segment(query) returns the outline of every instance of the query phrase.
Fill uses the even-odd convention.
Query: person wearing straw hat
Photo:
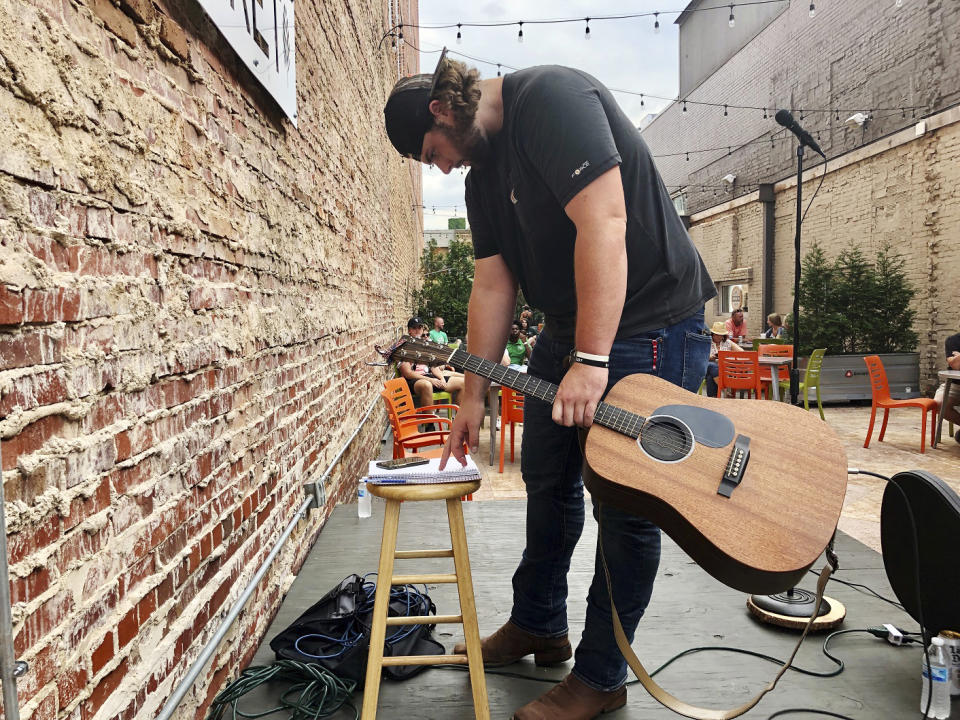
[[[447,57],[444,50],[434,73],[399,80],[384,107],[387,137],[401,155],[438,167],[443,173],[469,166],[465,196],[475,255],[475,273],[468,313],[469,352],[495,362],[503,355],[519,286],[526,300],[545,315],[545,323],[529,358],[528,373],[559,386],[552,404],[530,396],[525,400],[521,468],[527,496],[526,544],[513,577],[513,603],[509,621],[481,644],[485,664],[498,667],[532,654],[539,665],[563,663],[573,654],[567,632],[567,573],[586,518],[578,428],[589,427],[604,392],[627,374],[651,373],[694,392],[704,377],[710,341],[703,333],[705,303],[717,294],[713,283],[674,206],[635,123],[621,110],[609,89],[583,71],[559,66],[534,67],[482,81],[477,71]],[[514,713],[515,720],[588,720],[626,705],[626,664],[616,644],[604,571],[597,559],[583,628],[571,672],[562,682]],[[602,519],[604,553],[612,574],[613,596],[627,637],[631,640],[650,598],[660,556],[660,531],[653,523],[610,504],[593,504],[594,517]],[[487,381],[469,372],[442,461],[462,459],[464,442],[476,453]]]
[[[706,388],[708,397],[718,397],[718,386],[715,380],[719,373],[718,362],[718,351],[739,351],[743,349],[729,338],[729,331],[724,321],[715,321],[711,328],[711,343],[710,354],[706,372]]]

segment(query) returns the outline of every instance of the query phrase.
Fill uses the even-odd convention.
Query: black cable
[[[829,717],[838,718],[842,720],[857,720],[849,716],[824,710],[819,710],[804,708],[789,708],[787,709],[780,710],[768,716],[767,720],[772,720],[782,715],[799,713],[825,715]]]
[[[886,597],[880,594],[868,586],[863,584],[846,581],[832,575],[831,580],[871,595],[901,610],[904,610],[903,605],[896,601]],[[810,568],[810,573],[819,577],[820,573]]]

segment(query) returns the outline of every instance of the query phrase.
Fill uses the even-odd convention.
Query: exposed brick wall
[[[695,213],[743,193],[740,187],[759,182],[774,182],[789,176],[795,167],[795,140],[772,119],[776,108],[841,109],[839,120],[835,113],[794,114],[810,132],[818,132],[819,144],[833,158],[914,123],[910,112],[877,109],[919,105],[918,118],[960,103],[960,4],[954,0],[911,0],[898,9],[891,3],[868,0],[818,3],[815,19],[808,18],[808,2],[794,2],[732,58],[685,97],[690,100],[770,108],[764,120],[762,111],[730,108],[726,117],[722,108],[689,104],[685,114],[679,104],[671,104],[642,133],[655,155],[703,149],[725,148],[714,152],[658,158],[657,165],[667,185],[709,185],[707,189],[690,188],[687,192],[687,212]],[[873,111],[873,119],[861,129],[848,127],[844,122],[854,110]],[[729,173],[737,174],[738,186],[732,193],[720,187],[720,179]],[[722,13],[716,13],[719,34],[727,30]],[[773,138],[775,142],[761,142],[736,149],[744,143]]]
[[[303,483],[317,481],[377,395],[383,375],[363,364],[406,318],[422,240],[418,171],[391,151],[382,128],[382,104],[398,73],[416,72],[415,55],[398,56],[379,44],[396,2],[297,3],[298,129],[287,121],[190,0],[0,0],[0,379],[0,426],[16,654],[31,665],[18,684],[22,718],[153,718],[303,501]],[[356,476],[377,448],[384,420],[378,408],[328,481],[327,505],[302,522],[184,704],[178,717],[198,718],[221,684],[249,659],[333,504],[353,498]],[[407,21],[416,21],[417,3],[401,2]]]
[[[960,304],[957,293],[957,279],[960,275],[960,111],[953,109],[944,125],[914,139],[912,130],[905,131],[910,140],[889,149],[862,148],[863,158],[828,173],[803,225],[803,254],[816,241],[831,259],[850,246],[860,247],[868,257],[887,242],[904,257],[906,275],[914,290],[922,388],[929,391],[936,384],[936,371],[945,368],[943,344],[946,337],[960,330]],[[736,268],[752,268],[748,325],[753,337],[765,327],[762,311],[762,208],[757,200],[733,207],[723,207],[695,215],[690,232],[714,278],[721,278]],[[775,197],[775,243],[773,263],[774,312],[792,312],[796,185],[778,188]],[[818,179],[804,182],[804,205],[818,183]],[[714,303],[707,310],[708,324],[717,317]]]

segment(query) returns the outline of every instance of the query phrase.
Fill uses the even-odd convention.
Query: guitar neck
[[[494,381],[519,392],[524,395],[531,396],[552,404],[556,396],[558,386],[550,382],[490,361],[458,348],[450,357],[447,362],[460,369]],[[638,437],[646,418],[601,401],[594,415],[594,422],[620,433],[634,438]]]

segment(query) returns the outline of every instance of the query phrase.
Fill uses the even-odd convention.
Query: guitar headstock
[[[456,350],[443,344],[420,338],[415,338],[405,335],[387,349],[376,348],[378,353],[384,357],[387,362],[400,362],[404,361],[432,366],[446,363]]]

